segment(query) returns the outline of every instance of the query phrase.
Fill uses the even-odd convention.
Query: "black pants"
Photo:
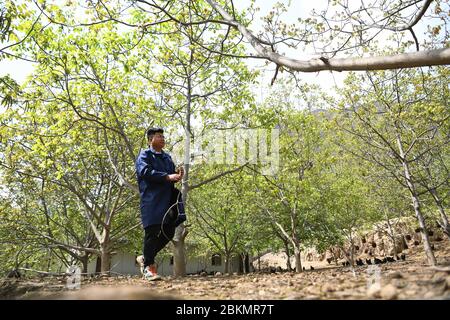
[[[175,226],[171,224],[164,224],[163,227],[164,232],[161,231],[161,223],[156,225],[151,225],[145,228],[144,247],[143,254],[144,252],[144,267],[149,265],[154,264],[154,260],[158,252],[164,248],[167,244],[174,236],[175,230]]]

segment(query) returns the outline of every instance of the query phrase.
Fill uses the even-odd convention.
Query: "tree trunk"
[[[393,230],[392,226],[390,222],[390,220],[387,214],[386,213],[386,217],[389,233],[389,234],[393,243],[393,256],[395,257],[397,254],[396,242],[395,238],[395,234]]]
[[[80,260],[82,264],[82,272],[83,274],[87,274],[88,273],[88,269],[89,255],[87,254],[83,255],[85,256],[81,256]]]
[[[108,248],[107,247],[102,245],[101,248],[101,273],[104,274],[109,274],[110,270],[111,255]]]
[[[247,251],[245,254],[244,266],[245,266],[246,273],[250,273],[251,272],[250,263],[250,259],[249,254]]]
[[[425,222],[424,218],[421,212],[421,207],[419,199],[416,190],[415,186],[412,180],[408,163],[405,158],[402,144],[399,137],[397,137],[397,143],[402,162],[403,167],[406,181],[411,197],[415,214],[420,226],[423,242],[425,253],[428,259],[428,263],[432,266],[436,266],[437,262],[431,247]]]
[[[301,252],[300,248],[296,246],[297,247],[294,247],[295,266],[295,271],[298,272],[302,272],[301,256]]]
[[[354,240],[351,234],[350,235],[350,262],[352,267],[354,267]]]
[[[230,270],[230,255],[229,253],[225,255],[225,267],[224,274],[228,274]]]
[[[111,266],[110,264],[111,262],[111,248],[110,229],[110,225],[108,225],[104,227],[102,235],[102,240],[100,244],[101,256],[101,273],[104,274],[109,274]],[[107,218],[106,216],[106,221],[110,221],[108,216]]]
[[[96,260],[95,273],[97,274],[101,272],[101,256],[97,256]]]
[[[432,188],[434,189],[429,190],[432,195],[439,210],[440,215],[443,223],[439,223],[439,224],[443,230],[443,231],[447,236],[450,240],[450,225],[441,200],[438,195],[436,189]]]
[[[173,273],[175,277],[182,277],[186,275],[186,263],[185,240],[185,236],[182,234],[186,232],[184,226],[180,225],[176,230],[174,239],[173,244],[174,242],[174,258]]]
[[[51,266],[51,250],[48,250],[47,265],[47,272],[50,272]]]
[[[249,272],[248,267],[247,260],[248,262],[248,254],[244,252],[240,254],[242,267],[242,272],[243,274],[247,274]]]
[[[258,251],[258,271],[261,271],[261,257]]]
[[[428,261],[431,266],[436,266],[437,262],[431,247],[429,240],[428,233],[426,227],[425,221],[421,212],[421,208],[419,200],[415,192],[411,192],[412,202],[413,200],[413,205],[416,217],[418,220],[421,231],[424,246],[425,252],[427,256]]]
[[[287,264],[287,269],[289,272],[292,271],[292,267],[290,259],[291,255],[290,254],[289,245],[287,241],[284,241],[286,256],[287,254],[286,266]]]
[[[187,81],[187,96],[186,113],[184,131],[185,129],[184,142],[184,175],[182,179],[182,189],[181,187],[182,199],[186,211],[187,208],[187,199],[189,188],[189,180],[191,141],[191,95],[192,91],[191,84],[191,76],[188,74]],[[178,277],[182,277],[186,275],[186,259],[185,238],[188,232],[185,227],[184,223],[183,223],[177,227],[174,239],[174,276]],[[194,53],[191,50],[191,61]]]

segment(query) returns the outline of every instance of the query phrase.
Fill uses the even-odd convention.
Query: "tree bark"
[[[350,262],[352,267],[354,267],[355,262],[354,261],[354,240],[352,235],[350,232]]]
[[[391,239],[393,243],[393,252],[394,258],[397,254],[397,250],[396,245],[395,235],[394,231],[390,222],[390,220],[387,214],[386,215],[386,219],[388,227],[388,232]]]
[[[437,262],[432,250],[429,239],[425,221],[423,216],[421,212],[421,206],[415,186],[412,180],[408,163],[405,158],[404,153],[403,147],[401,141],[399,137],[397,137],[397,144],[402,162],[405,177],[412,201],[415,214],[420,226],[423,242],[425,253],[427,257],[428,263],[432,266],[436,266]]]
[[[225,265],[224,274],[228,274],[230,270],[230,255],[231,254],[227,253],[225,255]]]
[[[242,254],[239,254],[240,261],[240,265],[242,265],[242,274],[246,274],[247,272],[246,268],[245,261],[246,256],[245,253],[240,253]],[[240,273],[241,271],[240,266],[238,272]]]
[[[175,237],[179,236],[178,237],[176,241],[173,241],[174,245],[174,260],[173,273],[175,277],[181,277],[186,275],[186,263],[185,238],[182,234],[183,231],[184,233],[184,229],[178,227],[176,231],[176,233]],[[181,234],[177,235],[177,232]]]
[[[295,245],[294,250],[295,264],[295,268],[296,272],[301,272],[303,271],[301,261],[301,251],[299,247]]]
[[[82,264],[82,272],[83,274],[87,274],[88,272],[88,268],[89,256],[90,255],[86,254],[80,257],[80,261]]]
[[[430,191],[437,206],[443,223],[439,223],[439,224],[443,230],[444,234],[450,239],[450,225],[441,200],[438,195],[436,189],[432,188]]]
[[[110,270],[110,268],[111,256],[109,251],[108,248],[102,246],[101,249],[101,273],[104,274],[109,274]]]
[[[105,226],[104,230],[103,228],[102,240],[100,244],[101,256],[101,273],[104,274],[109,274],[111,266],[110,264],[111,260],[111,242],[110,235],[109,226]]]
[[[244,272],[245,274],[250,273],[251,270],[250,265],[250,260],[249,253],[247,252],[245,252],[244,261]]]
[[[284,239],[285,250],[287,257],[286,263],[287,267],[287,269],[289,272],[292,271],[292,267],[290,259],[291,255],[290,254],[289,245],[287,241],[285,240]]]
[[[261,271],[261,257],[258,251],[258,271]]]
[[[182,179],[182,186],[181,190],[183,203],[186,211],[187,198],[189,189],[189,181],[191,137],[191,113],[192,91],[191,76],[188,70],[187,79],[187,97],[185,123],[184,129],[185,131],[184,140],[184,175]],[[187,232],[184,223],[183,223],[177,227],[174,239],[174,276],[181,277],[186,275],[186,257],[185,242],[184,242]],[[193,57],[193,53],[191,50],[190,57],[190,61],[192,64]]]

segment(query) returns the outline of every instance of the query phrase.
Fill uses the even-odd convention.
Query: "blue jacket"
[[[174,186],[173,182],[166,181],[166,175],[175,173],[175,166],[169,154],[163,151],[161,154],[155,153],[151,148],[141,151],[136,161],[136,169],[140,195],[140,207],[142,224],[145,229],[148,225],[162,224],[164,218],[164,223],[173,223],[177,226],[181,223],[186,220],[183,203],[178,191]],[[178,200],[178,205],[173,205],[174,212],[170,212],[169,208]],[[176,220],[171,220],[173,218]]]

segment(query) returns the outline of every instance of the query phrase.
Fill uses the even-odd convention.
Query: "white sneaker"
[[[144,276],[144,280],[145,279],[149,281],[161,280],[161,278],[157,273],[157,269],[155,264],[154,264],[146,267],[143,272]]]

